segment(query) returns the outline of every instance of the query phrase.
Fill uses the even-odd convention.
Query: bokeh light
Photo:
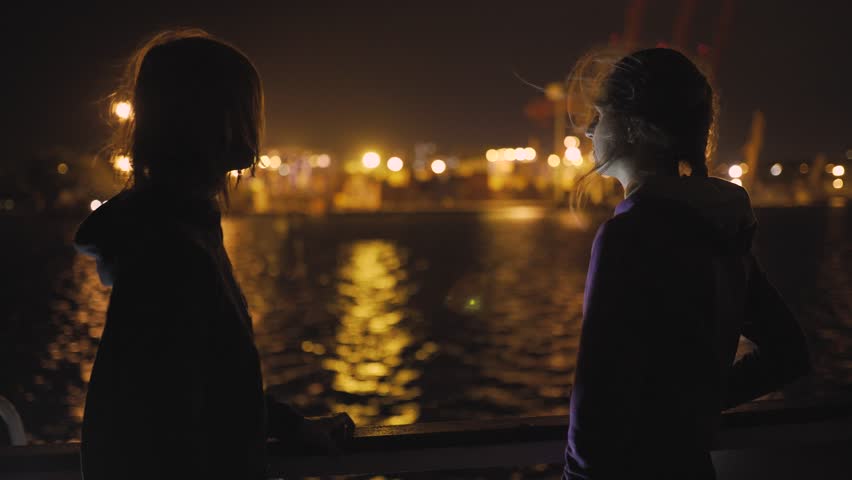
[[[128,173],[132,171],[132,166],[131,161],[129,157],[125,155],[121,155],[114,158],[113,163],[114,168],[119,171],[124,173]]]
[[[491,162],[495,162],[499,160],[500,156],[497,150],[495,149],[489,149],[486,153],[486,157],[487,161]]]
[[[839,178],[837,178],[832,182],[832,186],[836,189],[840,189],[844,186],[844,182],[843,179]]]
[[[735,179],[739,179],[743,174],[744,172],[741,166],[742,165],[735,165],[737,164],[730,166],[728,170],[728,174],[731,178]]]
[[[132,105],[128,102],[124,101],[120,101],[115,103],[113,107],[113,113],[121,120],[128,120],[132,116],[133,112]]]
[[[581,152],[578,147],[570,147],[566,149],[565,154],[565,159],[575,166],[579,166],[583,161]]]
[[[578,148],[580,144],[580,141],[578,137],[574,136],[566,136],[563,142],[566,149],[574,148]]]
[[[832,168],[832,174],[837,177],[843,176],[845,173],[845,167],[842,165],[837,165]]]
[[[782,173],[783,169],[782,165],[778,163],[776,163],[771,166],[770,170],[770,174],[773,176],[778,176]]]
[[[374,169],[378,167],[381,162],[381,157],[375,152],[370,151],[364,154],[362,158],[362,163],[366,168],[370,169]]]
[[[446,164],[443,160],[439,159],[435,159],[431,164],[431,169],[435,174],[439,174],[443,173],[446,169]]]
[[[552,167],[558,167],[561,162],[561,160],[558,155],[552,154],[548,157],[547,161],[548,165]]]
[[[93,212],[94,211],[100,207],[101,205],[102,207],[102,202],[96,199],[90,202],[90,208]]]
[[[317,158],[317,167],[322,168],[326,168],[330,166],[331,160],[329,155],[327,154],[320,154]]]
[[[392,157],[388,159],[387,164],[388,169],[394,172],[398,172],[402,170],[404,163],[402,159],[398,157]]]

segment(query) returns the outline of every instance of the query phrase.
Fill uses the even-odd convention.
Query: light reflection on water
[[[233,217],[223,220],[225,243],[250,306],[267,389],[311,415],[347,410],[359,424],[398,424],[424,421],[565,413],[579,335],[584,277],[593,230],[582,230],[562,217],[534,209],[481,215],[345,216],[316,220],[268,217]],[[109,291],[99,283],[94,262],[66,247],[44,250],[62,237],[66,243],[75,223],[52,225],[61,235],[44,226],[6,247],[1,266],[21,278],[21,286],[11,285],[0,305],[11,335],[0,339],[0,354],[5,361],[0,393],[15,401],[35,441],[59,441],[78,438],[86,387],[104,319]],[[761,227],[757,243],[761,261],[802,320],[817,357],[817,369],[824,385],[852,384],[852,288],[848,268],[852,251],[847,211],[758,211]],[[790,225],[797,225],[795,242],[777,241],[791,236]],[[38,270],[32,265],[51,264]]]
[[[55,284],[55,297],[49,305],[50,327],[57,333],[45,346],[40,358],[38,371],[33,378],[33,391],[26,394],[25,398],[32,402],[44,402],[40,405],[43,409],[47,403],[67,409],[66,418],[62,417],[46,425],[39,425],[36,431],[30,431],[34,443],[39,443],[44,438],[78,439],[85,401],[86,390],[91,374],[97,346],[102,334],[110,290],[100,284],[94,262],[81,255],[74,255],[70,268],[59,275]]]
[[[343,248],[340,267],[337,273],[335,299],[330,306],[339,319],[335,339],[334,354],[323,361],[323,367],[334,372],[333,389],[362,398],[366,403],[349,405],[345,408],[357,423],[364,423],[379,416],[383,406],[391,406],[392,414],[380,420],[382,424],[406,424],[416,422],[419,416],[419,406],[416,402],[421,390],[410,384],[422,374],[416,364],[438,348],[431,342],[418,346],[405,322],[412,320],[405,310],[414,287],[409,281],[405,267],[406,257],[392,242],[381,240],[357,241]]]

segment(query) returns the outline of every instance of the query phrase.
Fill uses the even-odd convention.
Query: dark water
[[[572,216],[527,206],[478,213],[337,216],[303,220],[267,217],[227,218],[224,222],[225,240],[252,311],[267,387],[311,415],[346,409],[359,424],[403,424],[422,421],[518,416],[565,414],[578,341],[585,270],[597,218],[582,230]],[[109,291],[99,284],[93,260],[76,254],[69,244],[76,220],[0,218],[3,235],[0,262],[4,281],[0,294],[0,393],[14,401],[34,442],[65,441],[78,438],[87,382],[102,329]],[[816,356],[818,378],[807,387],[817,394],[852,384],[852,214],[849,209],[805,209],[759,210],[761,225],[756,247],[765,267],[802,321]]]

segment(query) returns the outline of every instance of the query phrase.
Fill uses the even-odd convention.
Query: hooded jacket
[[[151,188],[126,190],[97,209],[80,225],[74,240],[79,250],[96,258],[101,280],[112,288],[104,332],[101,338],[88,389],[82,431],[81,460],[84,479],[155,478],[263,478],[266,468],[267,410],[257,349],[254,345],[251,318],[223,246],[219,210],[214,200],[187,198]],[[292,428],[301,417],[291,409],[275,407],[276,428]]]
[[[614,216],[601,226],[594,241],[586,284],[583,323],[570,410],[570,421],[564,478],[571,479],[675,478],[680,479],[715,478],[709,452],[715,439],[721,411],[777,389],[810,370],[807,346],[798,324],[752,255],[751,248],[756,222],[745,189],[718,178],[652,177],[617,206]],[[757,349],[734,363],[740,334],[755,342]]]

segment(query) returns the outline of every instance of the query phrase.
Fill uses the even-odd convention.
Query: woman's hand
[[[355,428],[353,420],[345,413],[319,417],[305,417],[299,426],[298,433],[299,439],[307,451],[326,454],[338,454],[346,442],[352,438]]]

